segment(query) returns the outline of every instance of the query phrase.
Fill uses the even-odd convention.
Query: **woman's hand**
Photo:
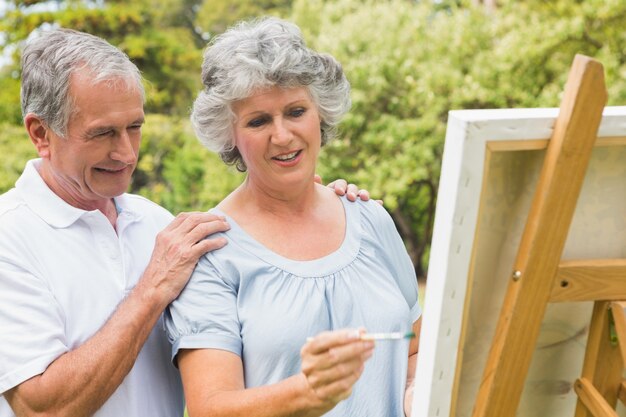
[[[365,362],[373,355],[374,342],[360,340],[361,330],[346,330],[322,332],[314,338],[306,343],[301,350],[302,368],[302,374],[305,379],[315,407],[325,412],[331,409],[342,400],[348,398],[351,394],[353,385],[362,374]]]

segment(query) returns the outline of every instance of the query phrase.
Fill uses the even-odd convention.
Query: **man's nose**
[[[123,131],[121,134],[116,137],[114,141],[114,145],[113,149],[110,154],[111,159],[122,162],[126,164],[131,165],[135,163],[137,159],[137,153],[133,145],[133,141],[131,137],[127,131]]]

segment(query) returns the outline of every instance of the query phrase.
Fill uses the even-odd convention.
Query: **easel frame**
[[[558,109],[517,109],[513,110],[490,110],[454,111],[450,113],[433,241],[419,358],[413,412],[415,416],[458,416],[456,406],[459,368],[462,361],[466,311],[468,307],[465,301],[470,286],[474,247],[480,204],[480,196],[483,192],[483,178],[491,156],[500,152],[544,149],[551,136]],[[626,107],[606,107],[604,111],[598,134],[597,147],[626,146]]]
[[[560,109],[545,157],[519,246],[500,315],[474,407],[472,417],[491,417],[512,416],[516,414],[542,321],[549,302],[550,292],[556,279],[564,248],[596,138],[607,96],[602,65],[593,59],[578,55],[572,65]]]

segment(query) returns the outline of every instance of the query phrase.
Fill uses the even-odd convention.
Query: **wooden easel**
[[[596,301],[594,307],[582,374],[574,385],[578,398],[575,416],[580,417],[592,416],[597,417],[618,417],[614,410],[618,397],[624,402],[625,397],[624,384],[622,377],[624,365],[622,358],[626,358],[626,317],[624,313],[625,302]],[[611,330],[614,329],[619,340],[615,341]]]
[[[561,257],[607,98],[602,64],[588,57],[577,55],[571,69],[553,134],[548,146],[539,180],[519,247],[472,415],[474,417],[514,417],[517,410],[542,321],[548,302],[595,300],[582,375],[573,385],[579,397],[575,417],[595,416],[618,416],[614,410],[618,398],[626,402],[626,382],[622,381],[624,365],[620,352],[626,353],[626,317],[624,313],[624,304],[611,301],[626,300],[626,259],[574,260],[562,261]],[[611,340],[610,325],[614,327],[620,341],[621,351]]]

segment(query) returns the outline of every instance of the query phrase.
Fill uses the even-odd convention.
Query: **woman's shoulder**
[[[211,269],[223,277],[240,277],[253,272],[258,271],[264,268],[271,268],[264,259],[258,245],[246,231],[228,214],[220,209],[218,206],[208,211],[211,213],[225,217],[230,226],[229,230],[208,236],[208,238],[223,237],[227,240],[227,244],[222,248],[209,252],[202,257],[199,264],[209,264]]]
[[[391,241],[398,232],[394,222],[388,211],[379,203],[373,200],[365,201],[358,200],[355,202],[344,200],[344,205],[346,208],[347,221],[354,226],[353,230],[358,231],[364,243],[370,242],[372,244],[385,246],[387,242]]]
[[[363,201],[359,199],[357,201],[353,202],[348,201],[346,197],[342,196],[347,215],[354,218],[356,217],[361,223],[368,224],[375,226],[381,226],[389,223],[393,224],[390,214],[387,211],[381,204],[373,200]]]

